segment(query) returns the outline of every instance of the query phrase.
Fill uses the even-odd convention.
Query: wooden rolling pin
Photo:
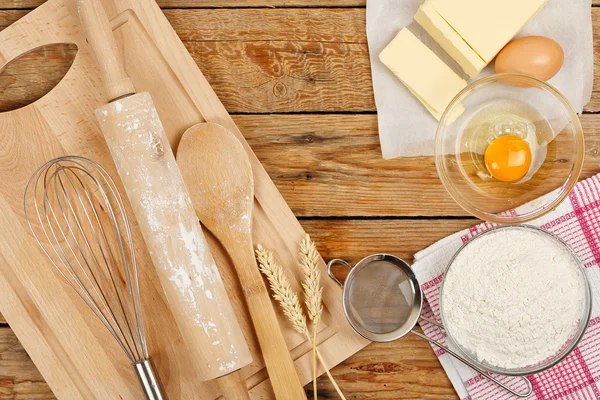
[[[108,104],[96,110],[96,114],[152,259],[172,312],[198,373],[198,379],[205,381],[217,378],[222,392],[230,399],[248,399],[247,389],[240,369],[253,360],[235,316],[219,273],[210,252],[159,117],[148,92],[137,94],[118,56],[116,44],[107,16],[99,0],[79,0],[79,14],[89,42],[98,62],[105,87]]]

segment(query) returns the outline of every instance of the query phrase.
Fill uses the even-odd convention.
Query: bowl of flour
[[[524,225],[507,225],[488,230],[467,242],[453,257],[445,274],[441,290],[441,316],[448,335],[450,345],[479,367],[503,375],[528,375],[540,372],[553,366],[569,354],[581,339],[589,321],[591,310],[591,292],[582,264],[573,250],[559,238],[541,229]]]

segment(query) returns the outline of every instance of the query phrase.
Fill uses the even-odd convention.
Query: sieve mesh
[[[408,277],[400,268],[386,261],[376,261],[365,265],[365,266],[353,274],[351,281],[345,283],[348,287],[348,297],[352,318],[366,330],[378,334],[390,333],[400,328],[407,321],[414,303],[414,292]]]

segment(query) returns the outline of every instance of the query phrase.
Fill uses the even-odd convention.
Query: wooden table
[[[324,258],[343,257],[352,262],[374,252],[390,252],[411,261],[417,251],[454,232],[477,223],[453,202],[440,185],[431,156],[386,161],[381,158],[365,30],[365,0],[158,0],[168,18],[304,227],[316,241]],[[348,399],[457,399],[456,394],[427,342],[410,335],[392,344],[373,344],[332,370]],[[13,109],[36,100],[54,86],[68,69],[76,51],[72,46],[61,45],[35,51],[9,66],[0,75],[0,112]],[[8,326],[0,315],[0,399],[54,399],[52,393]],[[596,79],[593,97],[582,117],[586,138],[586,156],[582,179],[600,171],[600,79]],[[0,30],[38,6],[43,0],[0,0]],[[320,377],[320,398],[337,398],[327,380]],[[600,24],[600,8],[593,8],[594,27]],[[595,53],[599,55],[600,29],[595,29]]]

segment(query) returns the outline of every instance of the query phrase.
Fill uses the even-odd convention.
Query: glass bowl
[[[584,298],[579,321],[566,343],[553,355],[538,363],[519,368],[502,368],[477,360],[468,350],[463,348],[452,336],[451,331],[447,329],[448,325],[448,321],[444,312],[444,286],[445,278],[442,282],[440,293],[440,311],[442,322],[446,332],[449,344],[451,349],[455,349],[467,359],[480,368],[498,374],[510,376],[526,376],[536,374],[546,370],[554,366],[563,360],[577,346],[584,334],[590,319],[592,306],[592,297],[590,285],[585,272],[585,268],[577,255],[568,244],[558,237],[551,233],[536,227],[527,225],[504,225],[489,229],[484,232],[477,235],[464,244],[454,255],[450,261],[443,277],[447,277],[450,272],[452,264],[458,255],[466,246],[484,236],[500,230],[513,229],[529,230],[550,237],[560,245],[567,249],[577,263],[583,283],[584,291]]]
[[[556,89],[544,82],[529,76],[518,74],[496,74],[471,83],[456,96],[445,111],[439,123],[435,143],[435,162],[440,179],[451,197],[468,212],[483,220],[499,223],[523,223],[539,217],[552,210],[564,200],[577,181],[582,168],[584,155],[584,142],[582,129],[578,116],[566,98]],[[484,155],[488,145],[496,138],[506,134],[518,136],[526,142],[531,151],[531,163],[526,175],[515,182],[500,181],[492,177],[486,168]],[[515,208],[528,203],[526,207]]]

